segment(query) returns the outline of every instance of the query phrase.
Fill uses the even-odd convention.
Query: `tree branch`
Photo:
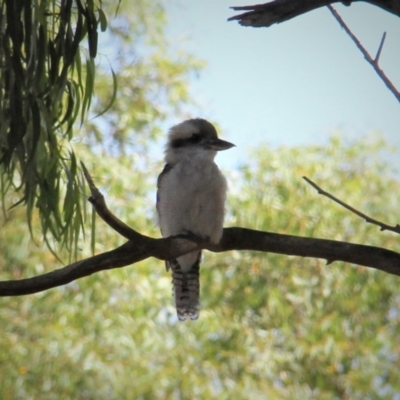
[[[376,55],[374,61],[377,65],[378,64],[381,52],[383,48],[384,43],[386,38],[386,32],[384,32],[382,38]]]
[[[393,94],[400,103],[400,93],[393,84],[383,71],[378,64],[379,58],[383,45],[386,36],[386,32],[383,36],[375,59],[374,60],[358,39],[351,31],[337,12],[332,6],[328,5],[329,10],[330,10],[334,17],[349,36],[353,41],[364,56],[367,62],[373,67],[375,71],[388,88]]]
[[[276,23],[280,23],[296,17],[305,13],[324,6],[327,6],[337,21],[350,37],[362,53],[367,61],[374,69],[377,74],[400,103],[400,93],[378,64],[380,55],[386,35],[386,32],[383,36],[375,59],[373,59],[357,38],[351,31],[331,4],[345,1],[334,0],[275,0],[268,3],[249,6],[235,7],[231,7],[233,10],[240,11],[249,10],[245,13],[231,17],[227,21],[236,20],[243,26],[260,27],[268,27]],[[364,1],[375,5],[400,17],[400,1],[388,0],[352,0],[354,1]],[[344,2],[350,5],[353,1]]]
[[[398,224],[395,226],[391,226],[379,221],[374,219],[359,211],[347,204],[342,201],[331,194],[325,191],[307,177],[303,176],[303,179],[307,181],[310,185],[316,189],[318,193],[327,197],[339,204],[350,211],[364,219],[366,222],[380,226],[380,231],[388,230],[400,234],[400,225]]]
[[[182,235],[161,239],[155,239],[142,235],[126,225],[109,211],[103,197],[94,184],[87,169],[83,166],[85,176],[88,181],[92,194],[89,199],[103,220],[124,237],[129,237],[130,241],[115,249],[86,259],[45,274],[25,279],[5,281],[0,282],[0,297],[25,295],[39,292],[67,284],[75,280],[103,270],[107,270],[124,267],[152,257],[162,260],[172,259],[196,250],[205,249],[215,252],[223,252],[233,250],[248,250],[277,253],[286,255],[324,259],[330,264],[335,261],[342,261],[381,270],[394,275],[400,276],[400,254],[383,248],[323,239],[317,239],[265,232],[235,227],[224,229],[222,238],[219,244],[213,245],[193,235]]]
[[[283,22],[296,17],[300,15],[331,3],[340,1],[324,0],[304,0],[300,1],[292,0],[275,0],[268,3],[249,6],[230,7],[236,11],[247,11],[245,13],[231,17],[227,20],[230,21],[237,20],[241,26],[260,27],[268,27],[274,24]]]
[[[135,231],[123,222],[110,212],[106,204],[104,197],[95,185],[93,180],[91,176],[83,162],[81,160],[81,164],[85,178],[91,191],[91,196],[87,199],[94,207],[98,215],[111,227],[119,234],[127,239],[135,240],[140,234]]]
[[[207,249],[214,252],[221,252],[233,250],[250,250],[277,253],[286,255],[324,259],[330,264],[335,261],[342,261],[377,269],[400,277],[400,254],[383,248],[323,239],[317,239],[272,233],[234,227],[224,229],[223,238],[217,246],[204,243],[196,243],[189,239],[182,236],[163,239],[155,239],[138,234],[135,241],[129,241],[116,249],[97,255],[45,274],[26,279],[5,281],[0,282],[0,297],[25,295],[39,292],[67,284],[75,280],[97,272],[127,266],[151,257],[163,260],[171,259],[190,252],[201,249]]]
[[[296,17],[305,13],[327,5],[339,2],[350,4],[357,1],[363,1],[376,6],[399,17],[400,17],[400,2],[396,0],[355,0],[351,1],[331,0],[275,0],[267,3],[249,6],[230,7],[236,11],[247,11],[245,13],[231,17],[227,21],[237,20],[242,26],[261,27],[268,27],[276,23],[280,23]]]

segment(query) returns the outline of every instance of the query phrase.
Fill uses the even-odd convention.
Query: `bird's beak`
[[[217,139],[212,139],[208,141],[207,142],[207,146],[213,150],[218,151],[226,150],[235,146],[233,143],[216,138]]]

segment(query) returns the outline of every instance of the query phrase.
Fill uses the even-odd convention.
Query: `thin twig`
[[[342,206],[357,215],[366,220],[366,222],[377,225],[379,226],[381,231],[388,230],[400,234],[400,225],[398,224],[395,226],[391,226],[374,219],[359,211],[347,204],[337,198],[329,193],[325,191],[307,177],[303,176],[304,180],[317,190],[318,194],[324,195]]]
[[[130,240],[136,239],[139,234],[134,230],[127,225],[110,212],[106,204],[104,197],[95,185],[93,180],[89,172],[83,162],[81,160],[81,164],[84,175],[87,182],[91,191],[91,195],[88,199],[95,209],[97,213],[103,220],[105,222],[117,232],[124,237]]]
[[[378,64],[380,55],[383,47],[386,36],[386,32],[384,32],[378,49],[376,56],[374,60],[375,63]]]
[[[329,9],[342,28],[343,28],[363,54],[368,63],[370,63],[378,75],[383,81],[388,88],[394,95],[400,103],[400,93],[393,84],[390,80],[385,74],[379,67],[377,59],[373,59],[357,38],[350,30],[343,20],[337,12],[331,5],[326,5]],[[383,46],[382,40],[381,42],[382,46]]]

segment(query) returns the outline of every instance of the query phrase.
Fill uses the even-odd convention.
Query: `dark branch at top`
[[[315,9],[338,1],[326,0],[307,0],[303,1],[283,0],[276,0],[268,3],[251,6],[235,7],[230,7],[236,11],[248,11],[244,13],[230,18],[227,21],[237,20],[242,26],[259,27],[268,27],[274,24],[283,22]]]
[[[341,2],[347,4],[358,1],[363,1],[374,5],[386,11],[394,14],[400,18],[400,1],[396,0],[355,0],[351,1],[327,0],[275,0],[268,3],[250,6],[234,7],[230,7],[236,11],[247,11],[245,13],[231,17],[227,21],[237,20],[242,26],[259,27],[268,27],[276,23],[280,23],[296,17],[305,13],[330,4]]]

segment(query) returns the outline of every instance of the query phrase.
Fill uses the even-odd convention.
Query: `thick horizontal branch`
[[[251,6],[230,7],[236,11],[246,11],[245,13],[231,17],[228,21],[237,20],[242,26],[259,27],[268,27],[274,24],[283,22],[326,5],[341,2],[348,5],[357,1],[363,1],[371,4],[400,17],[400,1],[396,0],[355,0],[351,1],[327,0],[275,0],[264,4],[259,4]]]
[[[395,275],[400,276],[400,254],[393,251],[377,247],[332,240],[305,237],[265,232],[242,228],[225,228],[223,237],[219,245],[214,247],[208,247],[208,249],[217,252],[232,250],[251,250],[275,253],[285,255],[307,257],[325,259],[329,265],[335,261],[341,261],[376,269]]]
[[[198,249],[207,249],[214,252],[222,252],[232,250],[251,250],[275,253],[294,256],[309,257],[324,259],[331,263],[335,261],[341,261],[381,270],[394,275],[400,276],[400,254],[386,249],[375,247],[330,240],[301,237],[259,231],[242,228],[225,228],[221,242],[217,245],[210,245],[206,243],[182,236],[163,239],[154,239],[138,234],[136,238],[111,251],[97,255],[45,274],[27,279],[0,282],[0,296],[15,296],[35,293],[67,284],[75,280],[103,270],[118,268],[130,265],[150,257],[154,257],[163,260],[171,259]]]
[[[0,282],[0,296],[15,296],[35,293],[67,284],[75,280],[100,271],[124,267],[141,261],[150,257],[154,257],[161,260],[169,260],[196,250],[205,249],[215,252],[222,252],[232,250],[251,250],[276,253],[287,255],[326,259],[329,264],[335,261],[343,261],[363,266],[374,268],[396,275],[400,276],[400,254],[381,248],[336,241],[301,237],[264,232],[242,228],[224,228],[223,237],[218,245],[212,245],[193,235],[183,235],[161,239],[155,239],[142,235],[131,228],[114,216],[107,207],[104,197],[96,187],[86,167],[82,164],[83,170],[91,191],[90,201],[98,214],[107,224],[124,237],[130,239],[127,243],[115,249],[72,264],[60,269],[38,276],[25,279]]]
[[[64,267],[42,275],[20,280],[4,281],[0,281],[0,296],[15,296],[36,293],[67,284],[73,281],[93,274],[100,271],[124,267],[141,261],[150,257],[154,257],[164,260],[176,257],[198,249],[199,245],[195,241],[180,236],[163,239],[155,239],[147,237],[143,235],[137,234],[136,241],[131,240],[116,249],[79,261]]]

